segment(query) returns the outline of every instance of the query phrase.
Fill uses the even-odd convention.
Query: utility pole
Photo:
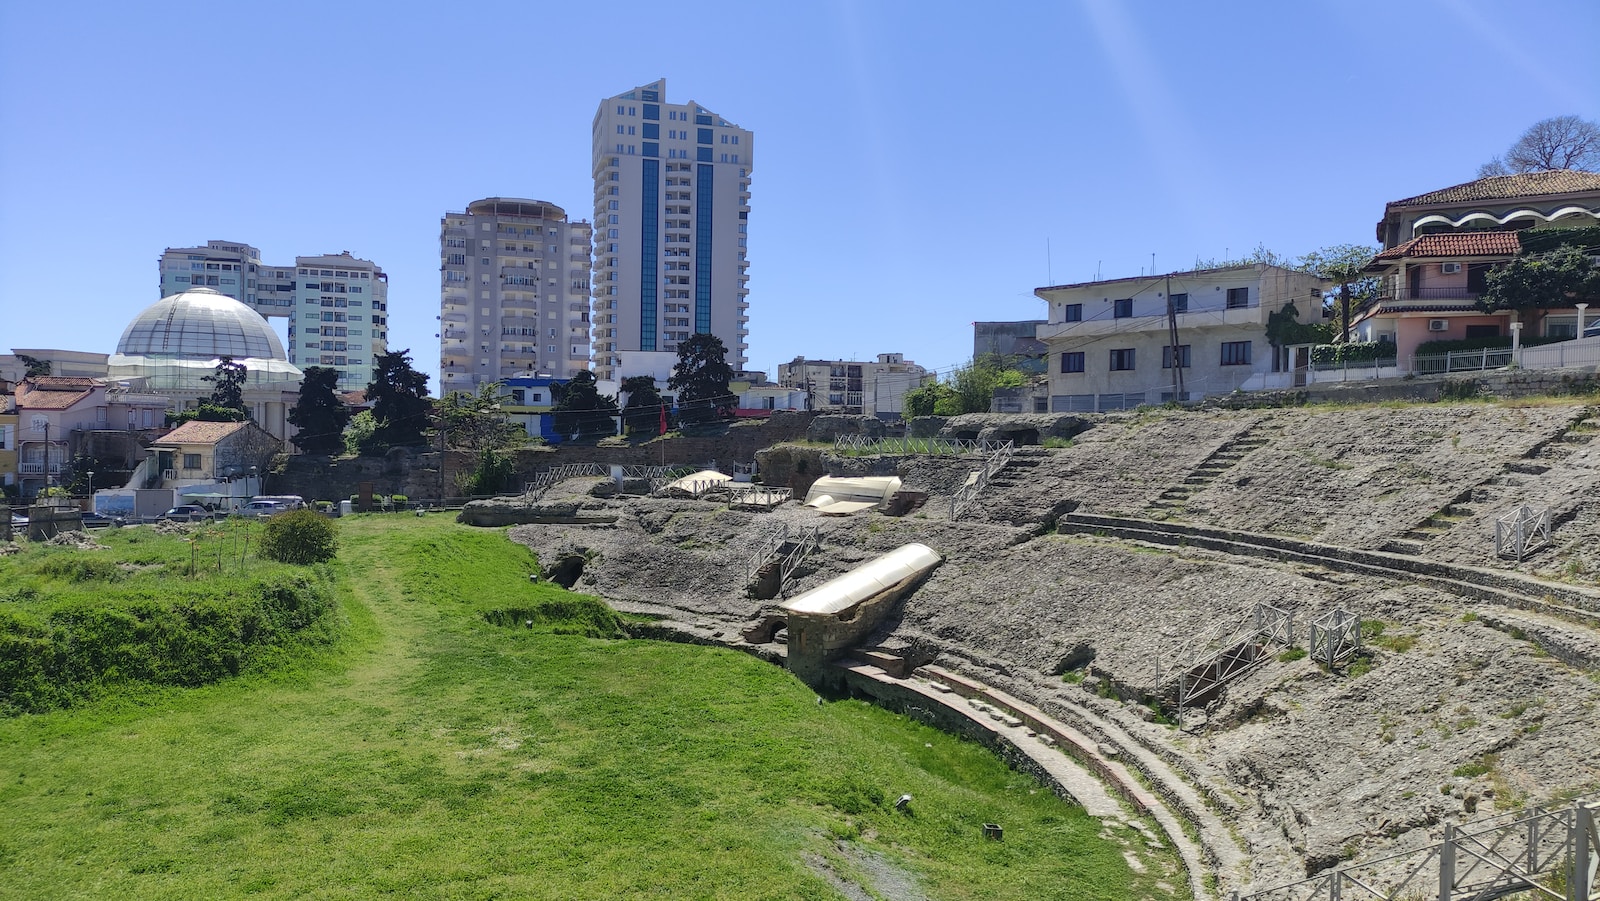
[[[1165,280],[1169,333],[1170,352],[1172,365],[1172,383],[1174,400],[1181,403],[1185,399],[1184,392],[1183,362],[1176,319],[1176,310],[1172,298],[1169,273]]]

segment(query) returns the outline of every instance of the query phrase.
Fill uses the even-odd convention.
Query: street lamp
[[[256,480],[256,491],[249,496],[253,497],[260,494],[261,483],[257,467],[253,466],[249,468],[249,476]],[[247,477],[246,484],[248,494],[250,482]]]

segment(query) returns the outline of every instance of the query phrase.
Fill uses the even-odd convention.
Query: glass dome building
[[[204,286],[165,297],[140,313],[125,329],[114,354],[108,359],[108,375],[111,380],[144,379],[147,389],[158,393],[209,393],[211,385],[203,379],[212,375],[224,355],[247,367],[246,389],[296,390],[303,377],[301,370],[289,361],[281,340],[265,318],[243,303]]]

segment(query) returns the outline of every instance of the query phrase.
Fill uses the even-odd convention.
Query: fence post
[[[1568,883],[1568,900],[1589,901],[1595,886],[1591,884],[1590,841],[1600,841],[1593,813],[1580,801],[1575,801],[1571,829],[1573,870]]]
[[[1455,831],[1456,827],[1452,824],[1446,824],[1443,842],[1440,847],[1439,880],[1439,888],[1438,901],[1450,901],[1455,879],[1456,852],[1455,847]]]

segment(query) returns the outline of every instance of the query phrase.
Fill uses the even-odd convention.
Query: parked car
[[[288,511],[291,507],[280,502],[260,500],[261,501],[252,501],[241,508],[239,515],[245,517],[265,517]]]
[[[115,526],[121,526],[126,523],[121,516],[109,516],[96,512],[84,512],[81,517],[82,523],[85,528],[101,528]]]
[[[164,520],[193,522],[194,521],[213,521],[216,517],[211,511],[201,505],[192,504],[177,506],[166,511],[160,518]]]
[[[1600,336],[1600,319],[1599,320],[1586,324],[1581,337],[1588,338]]]

